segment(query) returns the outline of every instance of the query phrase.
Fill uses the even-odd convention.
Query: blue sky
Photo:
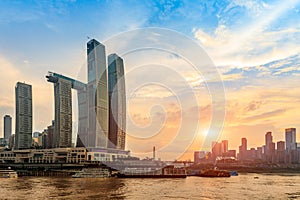
[[[34,101],[34,115],[39,117],[34,118],[34,131],[40,131],[52,122],[53,114],[53,90],[52,85],[46,82],[44,76],[49,70],[75,77],[86,63],[86,48],[87,36],[103,41],[107,40],[114,35],[138,28],[157,27],[171,29],[187,36],[200,45],[206,51],[220,71],[224,82],[227,100],[226,105],[226,117],[223,138],[235,137],[235,141],[230,144],[234,147],[238,146],[240,136],[236,133],[242,127],[245,131],[244,136],[251,138],[262,137],[252,145],[260,145],[263,141],[263,135],[266,131],[273,130],[276,139],[283,139],[282,135],[285,127],[292,126],[300,129],[299,104],[299,92],[300,60],[299,56],[300,48],[300,1],[295,0],[281,1],[244,0],[222,1],[79,1],[72,0],[66,1],[8,1],[2,0],[0,4],[0,78],[1,82],[0,91],[0,115],[10,114],[14,117],[14,87],[17,81],[25,81],[33,85]],[[204,112],[209,112],[209,103],[205,102],[198,109]],[[196,139],[191,149],[196,149],[200,142]],[[1,121],[0,126],[0,137],[3,129]],[[251,130],[255,130],[259,133],[253,135]],[[145,119],[144,115],[137,120]],[[133,116],[141,116],[134,112]],[[191,81],[196,77],[190,76]],[[190,75],[187,69],[186,74]]]

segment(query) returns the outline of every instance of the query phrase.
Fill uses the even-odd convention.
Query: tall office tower
[[[265,135],[265,144],[268,150],[268,145],[271,144],[273,139],[272,132],[267,132]]]
[[[239,146],[239,159],[244,160],[242,159],[247,159],[247,140],[246,138],[242,138],[241,141],[242,145],[241,143],[241,146]]]
[[[11,136],[12,130],[12,120],[11,116],[7,115],[5,115],[4,118],[4,137],[6,144],[8,144],[10,136]]]
[[[108,134],[109,142],[109,148],[115,148],[125,150],[126,125],[126,93],[125,89],[124,68],[123,59],[116,54],[112,54],[108,56],[108,84],[109,106],[109,136]]]
[[[87,147],[99,147],[106,148],[108,143],[108,95],[107,78],[106,61],[105,46],[100,43],[94,39],[91,39],[87,44],[88,70],[88,83],[87,87],[88,103],[88,142]]]
[[[60,148],[71,147],[72,143],[72,98],[71,89],[72,85],[71,81],[64,79],[58,78],[56,82],[54,83],[55,111],[55,115],[54,136],[54,147],[56,148]]]
[[[265,159],[270,162],[276,161],[274,160],[275,152],[275,142],[274,144],[273,139],[272,132],[267,132],[265,135]]]
[[[15,140],[15,149],[27,149],[31,147],[32,143],[32,86],[27,84],[18,82],[16,85],[15,89],[16,101],[16,116],[15,114],[16,122],[16,128],[15,133],[16,131]]]
[[[289,153],[292,150],[296,150],[296,128],[288,128],[286,129],[285,130],[285,139],[286,145],[286,149]]]

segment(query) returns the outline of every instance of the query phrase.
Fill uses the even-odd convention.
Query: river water
[[[74,200],[79,199],[140,199],[144,200],[153,199],[242,199],[300,199],[300,174],[257,174],[249,173],[247,174],[240,174],[239,176],[227,178],[213,178],[191,177],[184,179],[129,179],[107,178],[88,179],[80,178],[64,178],[42,177],[20,177],[17,179],[0,179],[0,199],[35,199],[39,200],[52,199],[70,199]]]

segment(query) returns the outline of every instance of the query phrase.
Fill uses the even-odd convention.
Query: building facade
[[[16,85],[15,89],[16,107],[16,126],[15,133],[16,131],[15,140],[15,144],[14,148],[17,149],[27,149],[31,147],[32,145],[32,86],[27,84],[18,82]]]
[[[115,148],[125,150],[126,125],[126,94],[125,87],[124,68],[124,64],[122,58],[115,54],[108,55],[108,84],[109,106],[109,148]]]

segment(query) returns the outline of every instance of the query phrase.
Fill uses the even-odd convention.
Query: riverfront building
[[[32,143],[32,86],[24,83],[18,82],[16,85],[15,89],[16,107],[16,126],[15,133],[16,131],[15,140],[15,149],[28,149],[31,147]]]
[[[106,59],[105,46],[93,38],[87,44],[87,74],[88,83],[81,82],[57,73],[49,72],[46,77],[48,82],[54,83],[55,99],[55,120],[53,140],[54,144],[53,147],[71,147],[72,129],[72,108],[71,89],[76,89],[78,98],[78,130],[76,147],[85,147],[89,149],[89,152],[98,151],[98,149],[112,149],[125,150],[126,108],[125,82],[124,77],[124,66],[122,58],[113,53],[108,57],[109,65],[107,68]],[[49,133],[46,134],[48,138]],[[109,105],[109,99],[111,102]]]
[[[116,54],[112,54],[108,56],[108,83],[109,105],[109,148],[115,148],[125,150],[126,125],[126,96],[125,85],[124,68],[123,59]]]

